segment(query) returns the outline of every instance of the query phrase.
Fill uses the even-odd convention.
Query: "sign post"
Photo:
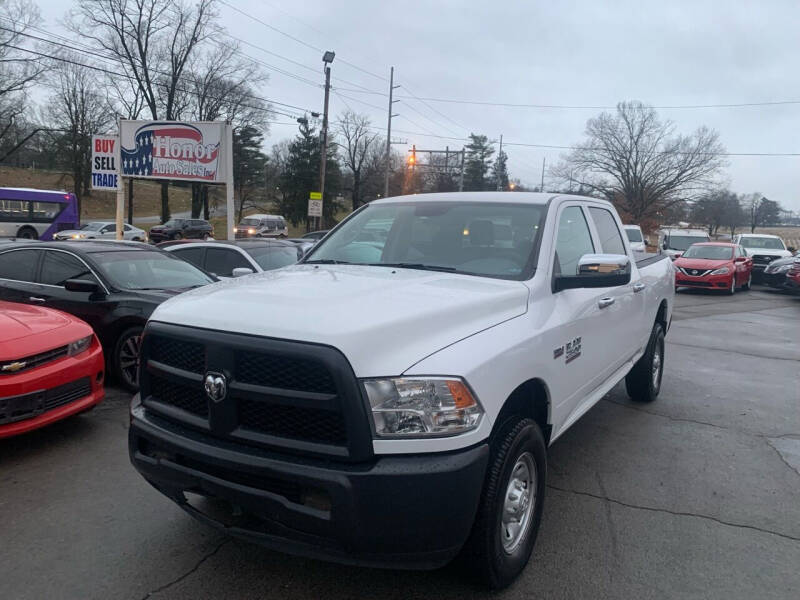
[[[322,193],[318,192],[310,192],[309,196],[308,207],[308,213],[307,211],[308,217],[321,218],[323,213],[323,206]]]
[[[235,240],[234,223],[235,210],[234,203],[233,153],[233,137],[232,132],[233,128],[230,123],[226,123],[225,127],[226,143],[226,159],[225,170],[227,222],[227,240]]]

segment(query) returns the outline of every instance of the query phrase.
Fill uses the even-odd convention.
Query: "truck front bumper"
[[[367,463],[350,464],[288,456],[218,440],[153,416],[134,400],[129,433],[129,454],[134,467],[155,487],[196,518],[226,532],[282,552],[345,563],[388,568],[437,568],[447,563],[459,552],[470,532],[483,485],[490,448],[485,444],[452,453],[376,457]]]

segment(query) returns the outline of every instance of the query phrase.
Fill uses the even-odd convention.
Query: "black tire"
[[[728,295],[733,296],[736,292],[736,281],[735,274],[732,278],[731,285],[727,292]]]
[[[475,521],[463,553],[473,575],[477,575],[482,583],[493,589],[502,589],[511,584],[527,565],[537,537],[543,508],[546,482],[546,446],[540,428],[533,420],[516,416],[504,423],[493,437],[488,467]],[[508,503],[512,501],[512,493],[528,490],[519,501],[523,523],[516,525],[506,525],[502,518],[507,514]],[[512,483],[519,483],[524,480],[528,482],[525,487],[512,487]],[[533,469],[533,478],[520,478],[520,472],[530,474]],[[521,461],[525,463],[527,471],[520,470]],[[516,536],[509,527],[519,527]],[[533,487],[536,491],[531,500],[530,491]]]
[[[137,242],[141,242],[141,239],[139,237],[135,237],[130,241]]]
[[[140,340],[143,329],[141,326],[135,326],[126,329],[120,334],[115,345],[111,363],[108,367],[113,373],[118,382],[126,389],[133,392],[138,391],[138,375]]]
[[[206,241],[210,238],[210,234],[207,232],[205,232],[204,234],[203,232],[202,238],[205,242]]]
[[[173,240],[179,240],[183,239],[183,235],[181,232],[177,232],[173,234]]]
[[[663,374],[664,364],[665,334],[661,323],[655,323],[645,353],[637,362],[626,377],[625,381],[627,393],[632,400],[640,402],[651,402],[655,400],[660,391]]]
[[[33,227],[26,226],[19,229],[16,236],[17,238],[21,239],[38,240],[38,232]]]
[[[752,287],[752,273],[750,273],[747,281],[742,287],[743,290],[747,291],[751,289]]]

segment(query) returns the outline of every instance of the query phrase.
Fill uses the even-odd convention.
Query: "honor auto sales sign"
[[[135,121],[122,120],[120,124],[120,155],[122,175],[137,178],[172,179],[213,183],[222,183],[226,182],[223,157],[225,149],[224,138],[225,124],[218,122]]]

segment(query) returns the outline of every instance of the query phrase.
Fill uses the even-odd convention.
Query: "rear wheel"
[[[514,581],[527,564],[535,543],[542,514],[546,480],[546,447],[540,428],[533,420],[516,416],[504,423],[494,438],[485,481],[475,522],[464,552],[465,558],[471,562],[471,572],[479,575],[483,583],[494,589],[504,588]]]
[[[643,402],[651,402],[656,399],[660,391],[664,365],[665,336],[663,326],[659,323],[655,323],[645,353],[637,362],[626,377],[625,381],[627,393],[632,400]]]
[[[19,229],[17,233],[17,238],[23,239],[38,240],[38,232],[34,228],[25,226]]]
[[[119,383],[129,391],[138,391],[138,373],[139,361],[140,341],[143,328],[140,326],[134,326],[123,331],[120,335],[115,346],[111,367]]]

